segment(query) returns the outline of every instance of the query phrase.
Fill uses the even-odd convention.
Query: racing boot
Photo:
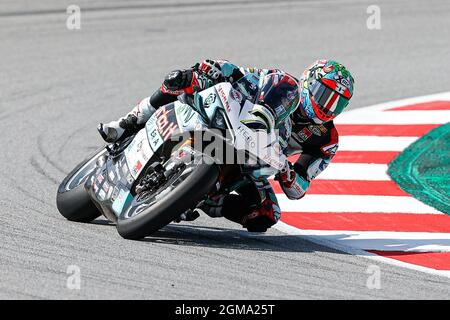
[[[136,132],[144,126],[147,121],[156,110],[150,103],[150,96],[141,101],[138,105],[133,108],[131,112],[115,121],[110,122],[105,124],[101,122],[98,126],[97,129],[104,140],[109,143],[113,143],[119,141],[122,137]]]
[[[198,211],[189,209],[185,213],[181,214],[178,218],[174,220],[174,222],[179,223],[182,221],[193,221],[197,219],[200,215]]]
[[[228,195],[216,195],[218,196],[209,197],[202,202],[193,210],[189,210],[184,213],[174,221],[178,223],[182,221],[193,221],[199,217],[201,213],[207,214],[209,217],[214,218],[225,217],[222,213],[224,205],[224,200],[231,197]],[[240,222],[240,219],[236,220],[237,219],[231,219],[227,218],[235,222]],[[231,195],[232,199],[239,196]]]
[[[199,205],[194,209],[194,213],[199,211],[203,212],[209,216],[213,218],[222,217],[223,215],[222,213],[223,205],[226,195],[216,195],[218,196],[209,197],[206,199]]]

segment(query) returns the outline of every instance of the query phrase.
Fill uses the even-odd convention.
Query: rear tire
[[[180,216],[183,212],[196,206],[214,186],[218,179],[219,175],[219,168],[214,164],[210,165],[202,164],[196,167],[191,174],[166,196],[160,200],[154,205],[135,216],[125,219],[120,215],[116,226],[119,234],[126,239],[138,240],[152,234],[168,224]]]
[[[94,204],[85,189],[84,184],[85,180],[72,189],[68,190],[66,186],[75,174],[79,172],[82,167],[95,157],[97,157],[104,148],[98,150],[93,154],[82,162],[65,177],[58,189],[56,202],[58,210],[62,216],[71,221],[80,222],[89,222],[95,219],[101,215],[101,213]]]

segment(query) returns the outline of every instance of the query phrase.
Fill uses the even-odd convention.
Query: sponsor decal
[[[135,176],[139,173],[142,168],[142,164],[140,160],[137,160],[137,161],[133,167],[132,170],[131,169],[133,175]]]
[[[118,215],[122,212],[123,209],[133,198],[129,191],[122,189],[121,189],[116,199],[113,203],[112,208],[114,212]]]
[[[100,173],[97,177],[97,180],[100,185],[104,180],[104,176],[101,174]]]
[[[106,196],[106,192],[102,189],[100,189],[98,193],[98,198],[100,201],[104,201],[104,200]]]
[[[112,192],[111,198],[110,196],[112,202],[114,202],[114,201],[117,197],[119,194],[119,189],[116,185],[115,187],[110,189],[114,190]]]
[[[284,166],[284,162],[282,162],[271,157],[269,156],[271,155],[264,155],[262,158],[262,160],[278,170],[281,170]]]
[[[114,171],[111,170],[108,172],[108,176],[111,182],[114,182],[115,178],[115,176]]]
[[[283,106],[281,105],[277,107],[276,106],[275,111],[277,115],[281,115],[285,110]]]
[[[186,127],[192,119],[196,114],[198,112],[196,112],[191,108],[187,108],[184,113],[183,126],[184,127]]]
[[[308,128],[304,127],[306,128],[304,128],[295,134],[292,135],[296,137],[302,142],[305,142],[312,134],[308,129]]]
[[[164,140],[168,140],[173,133],[178,127],[177,123],[169,120],[168,116],[170,111],[171,110],[167,110],[165,106],[158,108],[156,112],[154,114],[157,119],[156,122],[157,128],[160,135],[162,136]]]
[[[342,86],[345,86],[345,89],[349,87],[350,87],[350,83],[348,78],[344,77],[341,72],[340,70],[339,72],[334,75],[333,77],[336,82]]]
[[[186,104],[177,104],[179,103],[175,104],[176,109],[176,113],[181,114],[185,112],[186,112],[187,109],[191,107]]]
[[[117,178],[121,176],[121,167],[119,167],[119,164],[116,164],[114,167],[115,175],[114,179],[111,181],[115,183],[117,179]]]
[[[183,93],[183,90],[172,90],[168,89],[164,84],[161,86],[161,90],[164,94],[165,93],[177,96]]]
[[[322,132],[318,126],[310,124],[309,126],[308,124],[308,128],[314,135],[321,136]]]
[[[162,145],[163,141],[163,140],[156,127],[153,130],[149,131],[148,136],[150,144],[153,150],[155,151]]]
[[[147,138],[147,130],[141,130],[136,136],[133,141],[135,141],[134,146],[126,152],[126,164],[135,179],[153,154],[151,147]],[[128,174],[128,169],[127,171],[123,164],[122,168],[124,175]],[[118,167],[115,168],[119,169]]]
[[[149,157],[145,152],[141,152],[143,160],[146,162],[149,160]]]
[[[237,130],[244,138],[246,142],[246,145],[247,147],[250,146],[250,148],[254,149],[256,145],[256,144],[253,139],[253,138],[250,134],[243,126],[239,126],[237,129]]]
[[[322,124],[317,127],[322,131],[320,132],[326,133],[328,131],[324,125]]]
[[[147,141],[146,142],[144,138],[137,146],[137,148],[136,152],[139,153],[144,162],[146,162],[149,160],[150,156],[150,154],[149,154],[151,150],[148,148]],[[145,146],[144,144],[145,141]]]
[[[305,129],[304,127],[301,131],[308,139],[312,134],[310,130],[309,132],[309,129],[305,127]]]
[[[110,184],[106,181],[105,180],[102,186],[103,191],[107,192],[110,186]]]
[[[113,191],[114,188],[111,186],[110,186],[107,192],[107,196],[106,196],[108,199],[111,198]]]
[[[192,90],[193,87],[204,88],[208,88],[214,85],[213,81],[212,80],[208,78],[208,76],[201,74],[195,73],[193,74],[197,76],[193,78],[193,80],[191,86],[188,91],[191,91],[186,93],[193,93]]]
[[[347,88],[342,84],[340,83],[336,83],[336,86],[335,91],[342,95],[344,94]]]
[[[99,189],[98,184],[99,183],[95,182],[94,181],[93,186],[94,193],[97,193],[98,189]]]
[[[282,149],[280,143],[276,142],[273,144],[273,148],[277,154],[277,155],[281,155],[282,153]]]
[[[330,155],[334,155],[336,153],[338,146],[338,144],[332,144],[322,147],[322,150],[324,154]]]
[[[130,185],[133,184],[134,180],[133,176],[129,173],[127,173],[126,179],[129,185],[130,183]]]
[[[210,93],[206,98],[204,101],[204,107],[207,108],[216,101],[216,94],[212,93]]]
[[[326,73],[327,73],[331,72],[334,68],[334,66],[330,64],[330,65],[323,67],[323,71]]]
[[[241,93],[239,91],[232,89],[230,92],[230,96],[233,100],[239,102],[237,103],[241,103],[243,98]]]
[[[231,108],[228,101],[227,97],[221,85],[220,87],[219,85],[218,90],[219,96],[227,111],[230,112],[231,112]]]
[[[137,143],[136,152],[140,152],[142,150],[143,140],[141,140],[138,144]]]

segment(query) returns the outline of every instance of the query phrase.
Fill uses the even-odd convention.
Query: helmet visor
[[[314,107],[314,103],[319,111],[319,117],[323,120],[331,119],[340,114],[343,110],[348,104],[349,100],[341,95],[337,92],[325,85],[319,81],[314,81],[310,88],[311,99]]]

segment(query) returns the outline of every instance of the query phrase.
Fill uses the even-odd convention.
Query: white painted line
[[[273,227],[278,230],[285,233],[293,235],[303,236],[312,242],[325,246],[360,257],[371,259],[371,260],[409,269],[426,273],[445,277],[450,278],[450,271],[446,271],[438,270],[408,263],[393,259],[380,256],[373,253],[368,252],[359,248],[353,247],[318,236],[314,235],[307,231],[295,228],[280,221]]]
[[[362,109],[352,110],[352,112],[342,113],[334,122],[337,124],[386,124],[390,125],[401,124],[442,124],[450,121],[450,110],[417,111],[393,111],[379,112],[372,110],[366,110]]]
[[[304,234],[313,235],[329,241],[338,242],[344,245],[361,249],[368,250],[394,251],[415,252],[450,252],[450,233],[437,233],[415,232],[405,232],[363,231],[346,231],[338,230],[334,231],[312,230],[302,230]]]
[[[319,231],[302,230],[288,225],[280,221],[274,228],[289,234],[306,236],[310,241],[361,257],[368,258],[372,260],[427,273],[450,278],[450,271],[443,271],[412,264],[381,256],[366,251],[354,245],[376,248],[377,246],[396,247],[395,251],[401,251],[401,246],[405,250],[420,250],[447,249],[448,243],[447,238],[436,240],[429,237],[436,237],[437,233],[413,233],[418,239],[403,239],[407,236],[390,232],[391,239],[387,239],[387,233],[380,232],[371,234],[374,238],[378,233],[378,239],[355,239],[355,235],[351,235],[347,242],[328,238],[314,233]],[[450,101],[450,92],[442,93],[388,102],[356,110],[347,110],[334,121],[339,124],[442,124],[450,121],[450,111],[446,110],[420,111],[383,111],[390,108],[416,104],[431,101]],[[321,179],[362,180],[390,180],[386,173],[386,168],[379,165],[371,165],[370,174],[364,173],[364,166],[357,166],[350,164],[332,164],[317,178]],[[333,196],[326,196],[330,200],[322,199],[313,199],[311,195],[305,197],[302,202],[294,207],[286,197],[280,201],[293,209],[301,208],[302,211],[310,211],[319,203],[334,203]],[[375,197],[371,202],[366,203],[366,208],[363,212],[370,211],[373,206],[379,205],[379,198]],[[352,148],[362,143],[353,141],[342,141],[344,145],[341,149]],[[416,200],[416,205],[425,209],[424,204]],[[342,238],[346,238],[345,231],[338,231]],[[351,205],[352,200],[348,199],[347,210]],[[333,206],[329,212],[337,212],[336,208]],[[306,201],[310,202],[306,209]],[[395,243],[386,243],[391,240]],[[284,196],[278,195],[280,199]],[[321,231],[325,234],[328,231]],[[365,176],[369,174],[369,179]]]
[[[354,163],[334,163],[332,162],[323,172],[318,175],[316,179],[323,180],[357,180],[386,181],[391,180],[388,174],[386,173],[388,168],[387,164],[376,164]]]
[[[403,213],[426,214],[442,214],[441,212],[423,203],[412,197],[406,196],[384,196],[362,195],[336,195],[308,194],[299,201],[295,200],[290,200],[283,194],[277,194],[277,198],[279,202],[281,210],[287,212],[353,212],[376,213]]]
[[[376,136],[339,136],[339,151],[401,151],[408,147],[411,144],[419,138],[417,137],[406,137]]]
[[[424,102],[435,101],[450,101],[450,91],[445,92],[417,97],[409,98],[382,103],[358,109],[348,109],[342,114],[337,118],[337,120],[341,118],[342,115],[348,112],[354,112],[359,110],[376,111],[380,112],[381,111],[392,108],[397,107],[416,104]]]

